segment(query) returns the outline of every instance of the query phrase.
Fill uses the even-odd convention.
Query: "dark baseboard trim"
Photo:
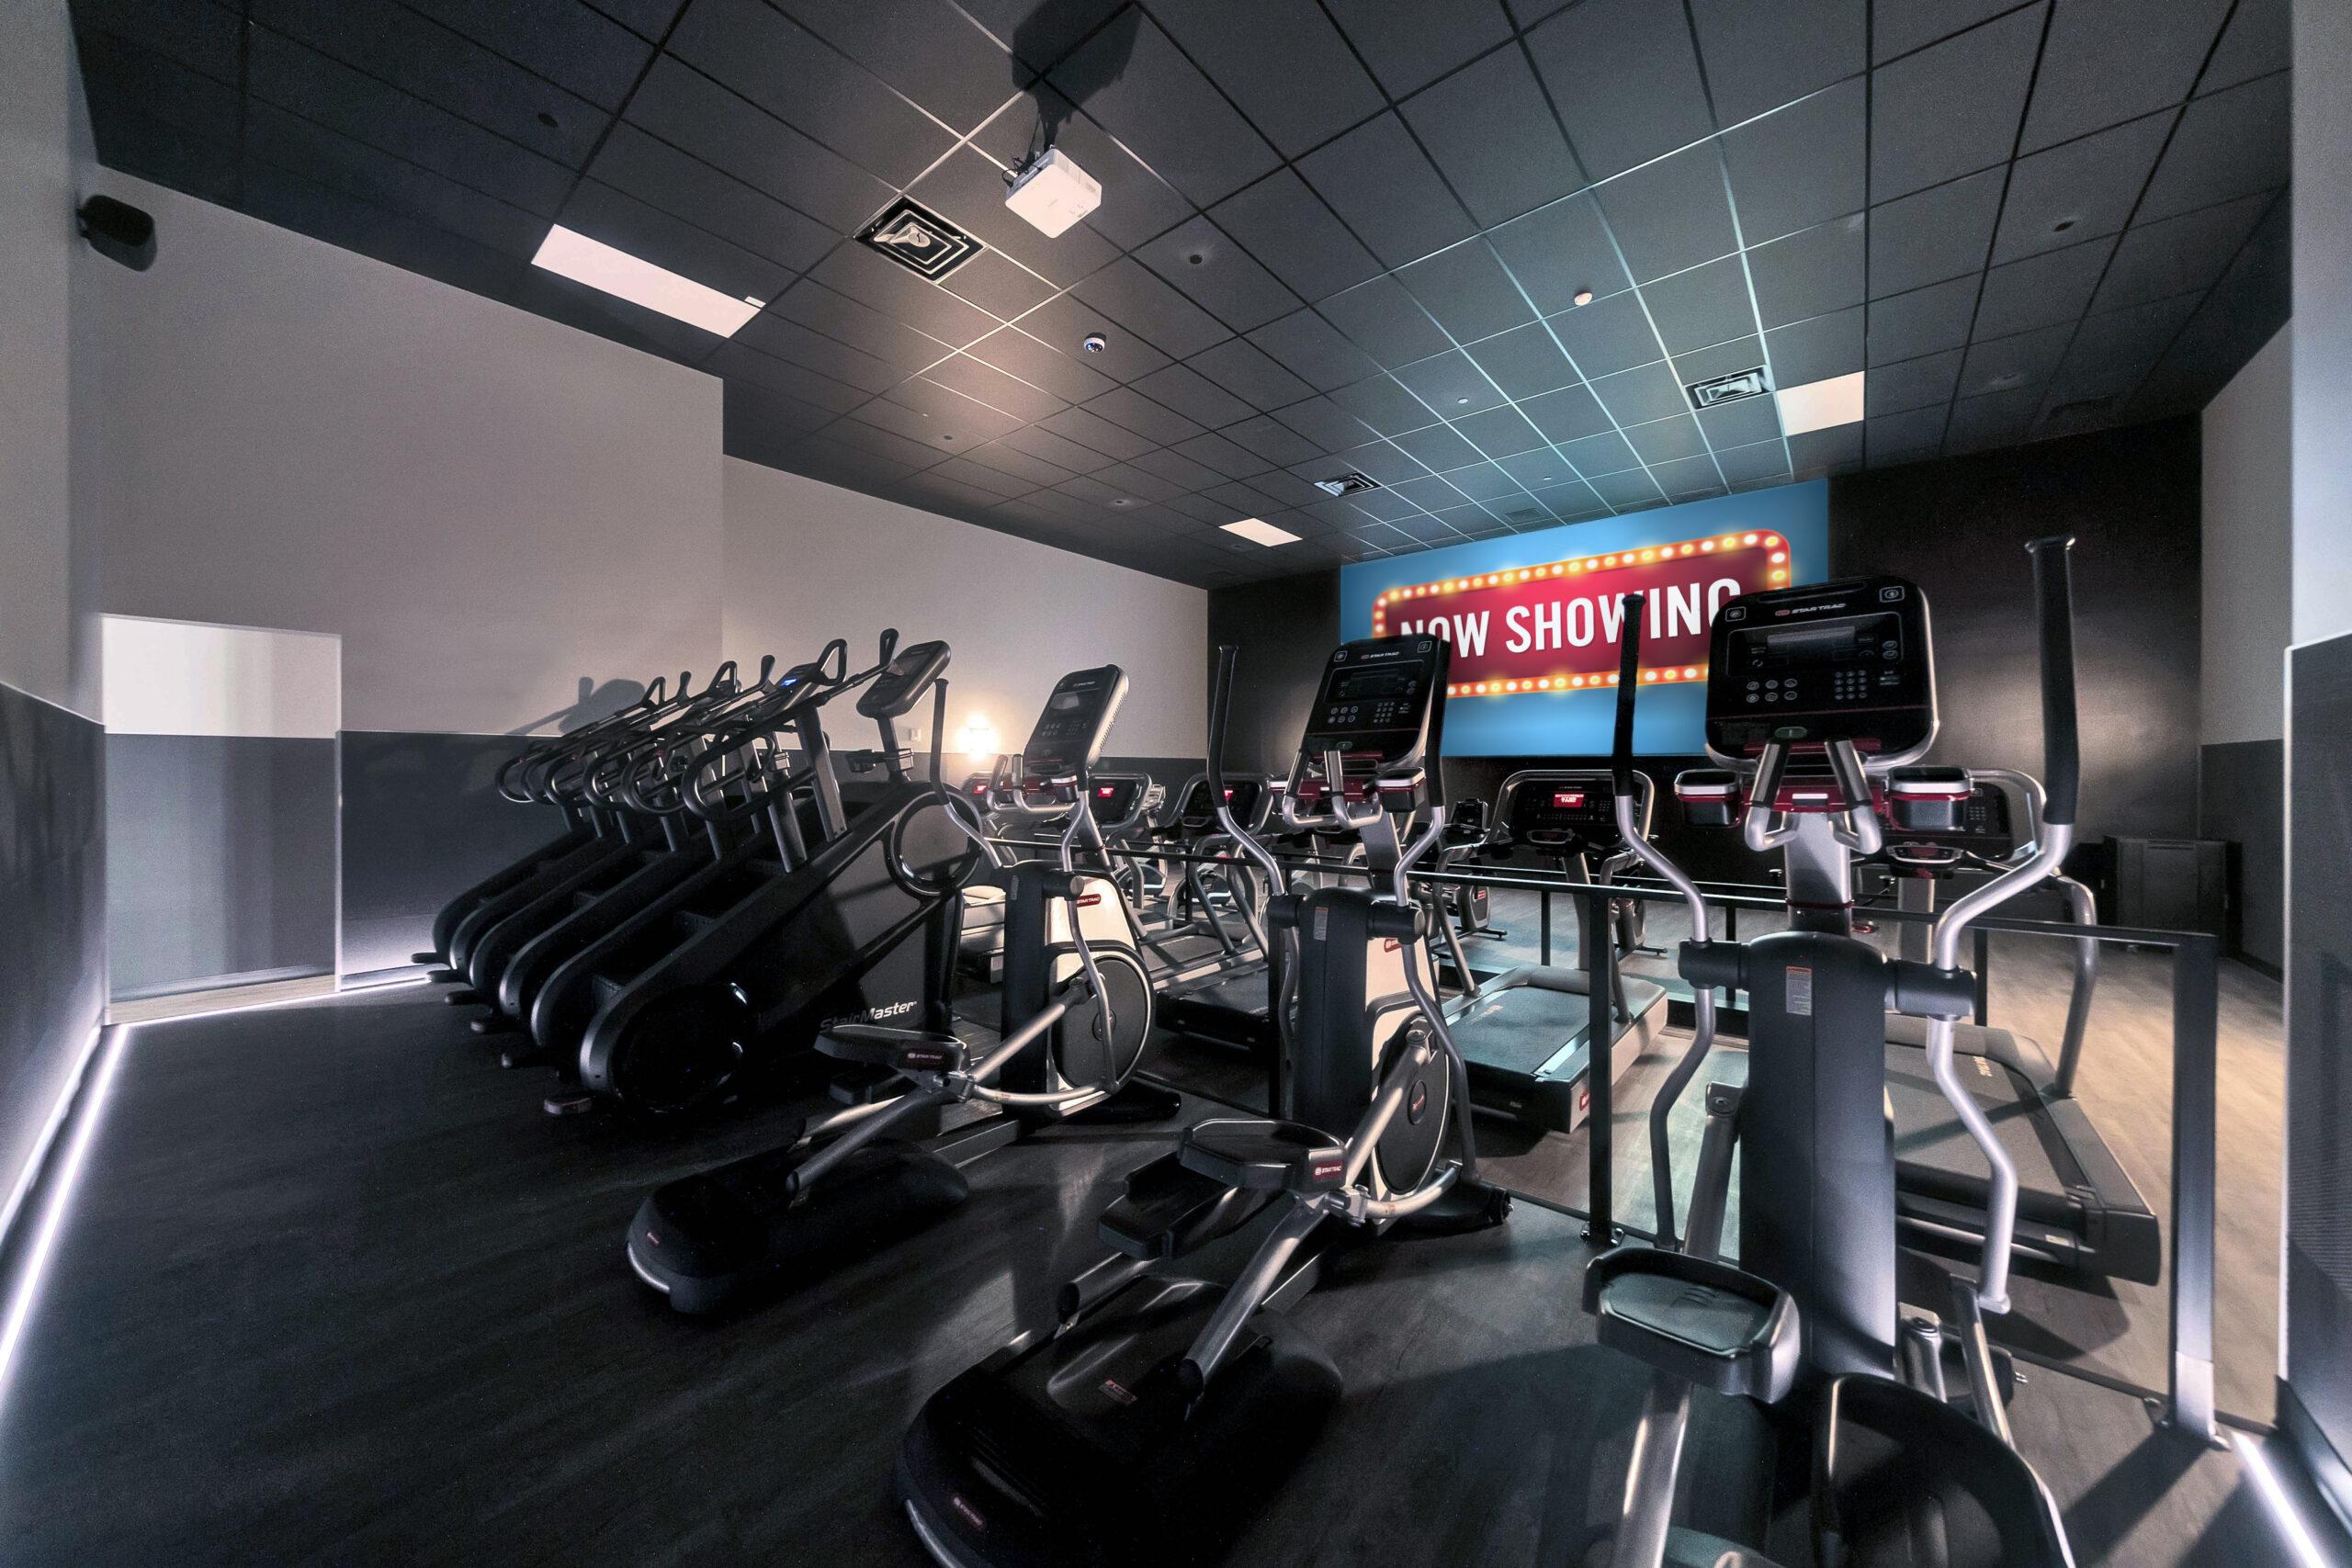
[[[2283,983],[2284,972],[2282,967],[2268,961],[2242,951],[2233,951],[2224,954],[2228,958],[2261,974],[2271,980]]]

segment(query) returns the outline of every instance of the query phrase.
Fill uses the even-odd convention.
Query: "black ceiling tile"
[[[1314,520],[1319,529],[1326,533],[1363,526],[1369,516],[1349,500],[1335,498],[1328,498],[1304,509],[1297,514]]]
[[[1545,438],[1532,427],[1526,416],[1514,407],[1508,405],[1453,421],[1453,427],[1489,458],[1511,457],[1546,445]]]
[[[1272,498],[1279,506],[1302,507],[1327,499],[1326,494],[1308,480],[1283,471],[1272,471],[1250,477],[1247,483]]]
[[[2092,308],[2103,311],[2211,287],[2235,255],[2275,197],[2256,196],[2169,219],[2134,225],[2118,243],[2104,282],[2100,286]]]
[[[1000,468],[975,461],[967,455],[960,455],[926,471],[929,476],[975,489],[999,500],[1018,498],[1039,487],[1008,474]]]
[[[1224,426],[1220,434],[1275,465],[1285,467],[1311,460],[1320,456],[1320,447],[1270,416],[1261,414]]]
[[[1126,257],[1081,282],[1072,292],[1171,356],[1184,358],[1231,334],[1222,325],[1131,257]]]
[[[1302,302],[1249,253],[1204,216],[1197,216],[1133,253],[1136,257],[1235,331],[1247,331],[1299,309]]]
[[[74,29],[84,39],[101,32],[224,85],[235,85],[238,78],[243,21],[237,11],[226,6],[174,0],[80,0],[70,8]],[[109,96],[97,104],[100,118],[109,118],[115,102]]]
[[[1878,69],[1872,81],[1872,197],[1883,201],[2005,161],[2012,152],[2043,23],[2044,7],[2038,4]]]
[[[2044,385],[2056,370],[2076,327],[2072,319],[2064,322],[2005,337],[1978,341],[1965,350],[1959,391],[1962,399]]]
[[[1170,446],[1203,433],[1204,426],[1144,395],[1135,388],[1114,388],[1097,396],[1083,405],[1091,412],[1161,446]]]
[[[1737,249],[1721,164],[1713,143],[1691,148],[1631,172],[1598,189],[1597,195],[1636,282],[1645,282],[1727,254]]]
[[[990,122],[989,132],[1003,129],[1002,141],[988,134],[974,142],[1010,167],[1027,156],[1039,118],[1048,113],[1059,118],[1054,143],[1102,185],[1101,204],[1082,223],[1123,250],[1131,249],[1189,216],[1194,208],[1185,197],[1144,165],[1091,121],[1071,110],[1067,99],[1041,83],[1030,94],[1040,108],[1020,104]]]
[[[1676,354],[1672,368],[1684,385],[1753,369],[1765,365],[1762,341],[1752,332],[1743,336],[1713,344],[1699,350]]]
[[[906,186],[955,143],[956,135],[811,33],[758,0],[693,0],[664,49],[849,160],[896,186]]]
[[[1475,364],[1460,349],[1452,351],[1395,369],[1394,376],[1441,417],[1451,419],[1484,411],[1507,400]]]
[[[979,361],[959,355],[944,360],[926,373],[930,378],[1021,421],[1035,423],[1068,410],[1060,399]]]
[[[1664,499],[1662,491],[1645,470],[1634,468],[1614,473],[1588,478],[1588,483],[1601,500],[1621,510],[1656,502]]]
[[[910,371],[923,369],[951,352],[950,346],[858,301],[804,277],[770,304],[770,310]]]
[[[1483,502],[1502,501],[1508,498],[1523,502],[1526,494],[1517,479],[1491,462],[1481,461],[1451,470],[1443,476],[1455,489],[1474,501]]]
[[[1400,99],[1511,36],[1512,28],[1498,0],[1453,0],[1442,6],[1427,5],[1424,0],[1330,0],[1329,10],[1390,96]]]
[[[1055,465],[1070,473],[1092,472],[1117,459],[1049,430],[1033,426],[1011,434],[1001,439],[1001,445]]]
[[[1853,423],[1804,433],[1788,441],[1789,456],[1799,468],[1822,468],[1860,462],[1864,455],[1864,423]],[[1911,417],[1898,414],[1896,420]]]
[[[2176,117],[2171,108],[2018,160],[2010,172],[1993,254],[1998,264],[2119,231],[2131,214]]]
[[[1048,75],[1066,96],[1084,104],[1086,113],[1199,207],[1210,205],[1277,165],[1279,156],[1161,30],[1147,17],[1129,28],[1125,17],[1097,33]]]
[[[1392,438],[1396,446],[1433,471],[1441,471],[1481,460],[1481,454],[1450,425],[1439,424]]]
[[[1083,365],[1116,381],[1130,382],[1171,362],[1168,356],[1111,318],[1109,312],[1067,293],[1049,300],[1021,318],[1020,329],[1065,355],[1080,358]],[[1103,340],[1101,350],[1087,350],[1086,341],[1096,334]]]
[[[1058,493],[1106,509],[1118,502],[1133,502],[1140,499],[1120,486],[1096,476],[1079,476],[1051,488]]]
[[[1664,353],[1639,295],[1630,290],[1548,318],[1546,323],[1580,372],[1589,378],[1663,359]]]
[[[1528,398],[1576,382],[1578,376],[1565,358],[1547,323],[1535,322],[1471,344],[1466,351],[1508,398]]]
[[[107,166],[230,207],[238,204],[244,176],[234,137],[239,99],[228,85],[180,66],[157,54],[104,34],[85,33],[80,41],[81,71],[85,91],[120,105],[100,115],[94,127],[96,156]],[[217,130],[216,138],[130,105],[151,106],[174,118],[194,119]],[[311,182],[301,182],[305,189],[325,193]]]
[[[2170,216],[2286,184],[2290,175],[2289,143],[2291,76],[2279,73],[2199,99],[2189,105],[2147,189],[2138,213],[2138,221]]]
[[[625,122],[616,124],[589,167],[590,175],[674,217],[796,270],[812,265],[836,243],[837,235],[816,220]]]
[[[1493,226],[1576,190],[1584,183],[1523,51],[1509,48],[1495,51],[1468,67],[1434,84],[1401,105],[1401,113],[1472,214],[1482,225]]]
[[[1377,275],[1381,266],[1297,175],[1285,167],[1219,203],[1209,215],[1281,280],[1308,300],[1320,299]]]
[[[1868,373],[1865,384],[1865,411],[1871,417],[1932,405],[1940,407],[1953,397],[1963,355],[1956,350],[1873,367]]]
[[[2188,321],[2202,296],[2187,294],[2087,317],[2080,323],[2052,387],[2052,401],[2124,395],[2139,383]]]
[[[2115,243],[2110,237],[1991,268],[1987,273],[1973,331],[1977,339],[1999,337],[2078,318],[2087,307]]]
[[[1872,457],[1928,449],[1939,446],[1949,414],[1948,400],[1939,400],[1928,405],[1883,416],[1874,416],[1866,421],[1866,441]]]
[[[1872,367],[1959,346],[1966,341],[1981,280],[1969,276],[1873,302],[1868,308],[1867,342],[1868,359]]]
[[[1419,544],[1441,547],[1459,542],[1466,537],[1453,521],[1433,515],[1398,520],[1387,525],[1403,533]],[[1481,509],[1458,505],[1445,509],[1452,516],[1463,518],[1486,515]]]
[[[1696,417],[1710,446],[1719,450],[1778,438],[1781,432],[1775,400],[1770,397],[1757,397],[1735,400],[1702,412]]]
[[[735,334],[735,341],[769,355],[790,361],[873,394],[884,391],[906,378],[905,368],[869,355],[771,310],[755,315]]]
[[[1134,466],[1168,482],[1181,494],[1211,487],[1222,482],[1227,478],[1170,447],[1141,455],[1133,460]]]
[[[1253,410],[1246,403],[1182,365],[1172,365],[1134,383],[1136,390],[1211,428],[1249,417]]]
[[[1000,320],[1016,320],[1057,292],[1054,286],[991,249],[978,252],[942,280],[938,286],[976,305]]]
[[[574,180],[571,169],[432,105],[379,83],[318,52],[265,28],[254,28],[248,45],[249,89],[253,96],[546,217],[553,217]],[[138,77],[137,102],[156,118],[198,135],[212,135],[210,125],[187,123],[195,106],[214,96],[227,107],[233,143],[234,96],[210,94],[208,80],[185,72],[188,91],[180,96],[160,73]],[[94,105],[107,95],[107,77],[133,68],[139,62],[125,53],[119,63],[94,55],[95,38],[83,51]]]
[[[2158,19],[2143,6],[2065,0],[2056,7],[2042,51],[2019,152],[2029,152],[2174,105],[2188,96],[2231,5],[2231,0],[2170,0]]]
[[[852,415],[826,428],[823,436],[914,469],[922,469],[944,459],[945,451],[911,439]]]
[[[440,231],[426,230],[387,209],[368,205],[248,160],[243,209],[253,216],[508,302],[525,310],[645,352],[693,366],[708,358],[712,336],[704,331],[548,271],[514,265],[510,258],[496,256],[504,288],[489,278],[470,279],[443,271],[443,262],[492,254]],[[302,204],[290,186],[348,202],[343,209]],[[402,249],[419,234],[435,236],[431,247],[405,254]],[[283,209],[280,204],[291,197],[298,202],[293,211]]]
[[[1079,537],[1096,538],[1107,521],[1107,509],[1098,501],[1081,499],[1055,486],[1021,497],[1021,505],[1034,513],[1056,518],[1067,525],[1076,525],[1084,531]]]
[[[1539,493],[1546,490],[1578,482],[1572,468],[1561,456],[1546,445],[1497,459],[1496,466],[1508,474],[1524,490]]]
[[[666,30],[686,0],[587,0],[593,8],[619,22],[644,38],[657,40]]]
[[[1610,509],[1588,483],[1580,479],[1573,479],[1567,482],[1535,491],[1535,499],[1559,522],[1573,522],[1606,514]]]
[[[1520,408],[1540,432],[1555,442],[1569,442],[1608,430],[1612,423],[1589,388],[1578,384],[1521,401]]]
[[[391,0],[254,0],[248,12],[256,28],[281,34],[374,75],[394,77],[405,93],[575,169],[584,165],[611,117],[606,111]]]
[[[1395,276],[1455,340],[1464,344],[1532,321],[1533,313],[1517,287],[1485,243],[1474,239],[1399,270]]]
[[[1245,339],[1226,339],[1222,344],[1190,357],[1187,365],[1255,409],[1279,409],[1316,394],[1314,389],[1268,358]]]
[[[1281,509],[1286,502],[1257,485],[1269,478],[1262,473],[1254,477],[1256,482],[1229,481],[1202,493],[1211,500],[1223,502],[1242,509],[1245,515],[1262,516],[1268,512]]]
[[[719,344],[704,363],[711,374],[744,380],[837,414],[846,413],[867,402],[876,389],[863,389],[763,352],[750,341],[737,340]]]
[[[884,397],[858,411],[859,416],[952,452],[968,452],[986,441],[1001,438],[1023,427],[1023,420],[985,405],[939,381],[916,377],[891,389]],[[919,427],[876,416],[888,404],[921,416],[926,423]]]
[[[560,218],[566,227],[732,297],[771,300],[778,298],[793,276],[785,268],[594,180],[582,180]]]
[[[1249,508],[1238,506],[1200,494],[1186,494],[1176,497],[1165,503],[1168,508],[1198,523],[1216,526],[1251,515]]]
[[[1706,136],[1714,130],[1683,8],[1676,0],[1589,0],[1529,31],[1525,41],[1589,176],[1600,180]]]
[[[1395,114],[1385,112],[1301,160],[1298,170],[1385,265],[1397,267],[1467,237],[1476,228]]]
[[[1374,363],[1315,310],[1302,310],[1248,333],[1248,341],[1285,368],[1316,389],[1327,390],[1360,380],[1377,372]]]
[[[1056,351],[1015,327],[1004,327],[965,350],[973,357],[1072,402],[1083,402],[1112,390],[1114,383],[1075,359]]]
[[[573,4],[510,5],[488,0],[413,0],[413,7],[609,110],[617,108],[652,52],[650,42],[584,6]]]
[[[1273,411],[1273,417],[1317,446],[1320,452],[1336,452],[1361,442],[1372,433],[1362,422],[1326,397],[1316,397]]]
[[[981,338],[1000,324],[987,313],[859,245],[838,246],[808,275],[820,283],[943,343],[959,345]]]
[[[1982,270],[2000,207],[2004,171],[1996,169],[1879,205],[1869,214],[1870,291],[1873,298],[1896,294]]]
[[[1651,466],[1704,455],[1710,448],[1694,417],[1687,412],[1624,429],[1624,437],[1643,462]]]
[[[1612,430],[1573,441],[1561,443],[1558,448],[1582,477],[1588,479],[1640,467],[1640,459],[1621,434]]]
[[[1126,496],[1154,502],[1164,502],[1187,492],[1184,487],[1173,483],[1136,465],[1122,463],[1099,470],[1092,478],[1116,487]]]
[[[831,423],[835,416],[825,411],[743,381],[725,382],[723,396],[722,440],[729,453],[740,456],[739,445],[755,445],[768,451],[791,444],[795,439]]]
[[[657,60],[628,106],[627,119],[847,234],[855,231],[892,197],[891,187],[681,62],[665,56]]]
[[[1419,360],[1452,346],[1447,336],[1392,276],[1382,276],[1328,299],[1316,308],[1326,319],[1383,365],[1393,367]]]
[[[1159,445],[1081,408],[1069,408],[1036,423],[1039,427],[1101,452],[1116,460],[1128,461]]]
[[[1428,477],[1429,468],[1395,445],[1383,441],[1364,444],[1333,455],[1323,467],[1337,472],[1351,470],[1362,472],[1385,486],[1392,488]]]
[[[1065,288],[1116,259],[1119,249],[1084,222],[1074,225],[1058,237],[1050,239],[1005,207],[1005,182],[999,165],[978,152],[961,148],[923,175],[910,190],[913,198],[1039,275]]]
[[[1330,400],[1382,434],[1394,434],[1435,422],[1438,416],[1393,378],[1382,375],[1329,392]]]
[[[1717,116],[1726,127],[1766,112],[1864,70],[1868,63],[1868,0],[1787,0],[1770,6],[1757,6],[1745,0],[1691,0],[1690,12]]]
[[[845,6],[835,0],[776,0],[783,9],[888,84],[960,131],[969,131],[1013,94],[1015,69],[1001,49],[946,0],[861,0]]]
[[[977,446],[965,456],[969,461],[994,468],[1024,486],[1021,494],[1031,489],[1054,485],[1073,477],[1071,470],[1010,446],[1008,440],[1001,439]]]
[[[1681,500],[1705,494],[1721,493],[1724,477],[1711,454],[1651,465],[1651,476],[1670,499]]]
[[[1605,297],[1630,287],[1631,282],[1590,195],[1578,195],[1489,231],[1487,238],[1539,311],[1546,315],[1573,307],[1579,291]]]
[[[1192,57],[1285,156],[1295,156],[1384,107],[1383,96],[1314,0],[1253,0],[1242,6],[1227,0],[1156,0],[1151,11]]]
[[[1778,439],[1744,446],[1722,449],[1715,452],[1715,463],[1724,479],[1733,483],[1746,483],[1775,477],[1786,477],[1791,471],[1791,449]],[[1842,427],[1854,432],[1858,446],[1860,426]]]
[[[244,110],[244,147],[249,156],[302,173],[350,196],[392,209],[524,261],[534,255],[548,231],[547,220],[266,104],[254,103]],[[773,264],[747,255],[705,235],[697,235],[717,254],[697,256],[705,265],[692,275],[722,288],[740,277],[747,290],[765,295],[790,276]],[[236,109],[226,87],[183,72],[190,96],[214,103],[226,122],[214,121],[233,139]],[[609,240],[609,226],[587,231]],[[159,62],[157,69],[177,71]]]
[[[1864,369],[1864,311],[1857,307],[1791,324],[1767,333],[1766,343],[1776,386],[1798,386]]]
[[[2019,0],[1874,0],[1872,25],[1873,61],[1880,63],[1914,51],[2014,7]]]
[[[1357,509],[1369,516],[1391,521],[1418,513],[1419,509],[1408,498],[1398,496],[1385,490],[1358,493],[1349,498]]]
[[[1721,141],[1736,203],[1740,238],[1749,246],[1863,209],[1867,192],[1867,85],[1856,79],[1728,132]]]
[[[1006,500],[998,491],[947,471],[957,467],[955,459],[910,477],[894,488],[899,493],[890,498],[938,514],[970,521],[976,515],[984,515]]]
[[[801,439],[779,456],[778,466],[834,484],[861,489],[897,482],[917,470],[867,448],[862,438],[854,443],[835,438],[838,432],[851,431],[895,441],[899,440],[869,427],[842,423]],[[910,443],[899,443],[919,454],[925,466],[936,456]]]
[[[1645,286],[1640,291],[1668,353],[1678,355],[1758,333],[1758,324],[1741,256],[1734,255]]]
[[[2040,386],[1980,397],[1962,398],[1955,404],[1947,435],[1947,446],[1955,453],[2019,443],[2029,432],[2040,403]]]
[[[1233,479],[1244,479],[1264,472],[1274,466],[1254,453],[1213,432],[1179,444],[1174,450]]]
[[[1660,363],[1592,380],[1592,390],[1621,427],[1661,418],[1689,408],[1682,387],[1668,366]]]
[[[2287,68],[2291,64],[2290,0],[2240,0],[2195,90],[2203,95]]]

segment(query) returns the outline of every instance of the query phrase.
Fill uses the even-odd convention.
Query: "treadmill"
[[[1216,869],[1229,896],[1228,904],[1245,929],[1246,941],[1237,942],[1218,913],[1197,858],[1170,863],[1169,909],[1183,913],[1196,908],[1209,924],[1194,937],[1189,958],[1178,940],[1189,928],[1172,927],[1178,937],[1146,931],[1146,950],[1161,966],[1157,979],[1160,1022],[1181,1033],[1255,1053],[1272,1054],[1278,1042],[1271,1010],[1274,988],[1261,911],[1267,896],[1254,869],[1240,859],[1230,837],[1223,829],[1205,773],[1188,781],[1164,841],[1192,856],[1231,856]],[[1226,773],[1227,806],[1243,829],[1257,832],[1272,818],[1279,786],[1269,775]]]
[[[2034,1040],[2008,1030],[1961,1022],[1954,1032],[1960,1075],[2018,1168],[2019,1200],[2012,1253],[2075,1272],[2156,1285],[2163,1275],[2163,1240],[2157,1218],[2089,1120],[2073,1090],[2097,984],[2099,943],[2088,938],[2075,942],[2074,976],[2064,1035],[2054,1065]],[[1926,1025],[1917,1018],[1888,1014],[1886,1069],[1898,1164],[1898,1219],[1906,1239],[1928,1251],[1972,1253],[1982,1246],[1990,1168],[1939,1089],[1925,1057]],[[1966,872],[1992,876],[2031,859],[2041,835],[2041,787],[2032,777],[2011,770],[1952,770],[1947,784],[1952,807],[1949,827],[1905,831],[1883,820],[1884,845],[1871,860],[1894,876],[1898,908],[1932,912],[1939,886]],[[2062,897],[2076,925],[2098,923],[2090,890],[2068,876],[2052,875],[2041,886]],[[1902,956],[1925,958],[1926,925],[1903,922]]]
[[[1608,1070],[1613,1084],[1639,1055],[1667,1002],[1667,991],[1649,980],[1603,964],[1603,947],[1622,927],[1614,917],[1600,931],[1579,921],[1579,966],[1525,964],[1495,975],[1448,1005],[1449,1029],[1464,1061],[1473,1107],[1545,1131],[1566,1133],[1584,1123],[1589,1108],[1591,976],[1606,966],[1618,981],[1611,1002]],[[1631,861],[1616,822],[1614,781],[1609,770],[1525,770],[1506,779],[1496,801],[1498,825],[1488,839],[1487,857],[1521,853],[1541,856],[1577,883],[1607,882]],[[1634,817],[1646,829],[1655,788],[1647,775],[1636,773]],[[1459,971],[1469,972],[1449,919],[1443,931]]]

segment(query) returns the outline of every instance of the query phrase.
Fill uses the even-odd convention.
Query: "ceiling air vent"
[[[901,198],[880,214],[857,236],[858,242],[920,276],[937,282],[985,248],[977,239],[910,199]]]
[[[1328,479],[1311,481],[1318,489],[1329,495],[1337,497],[1380,488],[1379,482],[1359,471],[1351,471]]]
[[[1686,389],[1692,409],[1703,411],[1727,402],[1763,395],[1771,389],[1766,369],[1760,367],[1689,385]]]

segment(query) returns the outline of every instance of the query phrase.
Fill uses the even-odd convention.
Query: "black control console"
[[[1709,750],[1729,760],[1754,756],[1770,741],[1781,740],[1797,751],[1818,751],[1828,740],[1846,739],[1862,753],[1900,754],[1914,752],[1932,739],[1937,721],[1926,601],[1914,585],[1895,578],[1875,578],[1745,594],[1723,606],[1712,635],[1705,730]]]
[[[855,708],[862,716],[871,719],[903,717],[948,666],[950,656],[949,645],[942,640],[913,644],[899,650],[860,695]]]
[[[1127,678],[1116,665],[1106,665],[1066,674],[1056,685],[1021,752],[1023,781],[1073,778],[1090,770],[1099,759],[1114,720],[1128,689]]]
[[[1211,785],[1204,774],[1192,778],[1180,802],[1174,823],[1178,836],[1190,839],[1223,831]],[[1258,826],[1268,790],[1268,782],[1261,776],[1227,774],[1224,796],[1234,818],[1247,828]]]
[[[1616,818],[1614,780],[1607,770],[1528,772],[1507,780],[1499,809],[1512,846],[1565,854],[1618,846],[1623,841]]]
[[[1323,793],[1325,757],[1336,751],[1342,759],[1344,792],[1354,797],[1376,778],[1399,783],[1419,772],[1425,760],[1440,754],[1443,689],[1450,662],[1450,645],[1440,637],[1408,635],[1357,640],[1339,647],[1329,658],[1301,747],[1296,781],[1301,796]]]

